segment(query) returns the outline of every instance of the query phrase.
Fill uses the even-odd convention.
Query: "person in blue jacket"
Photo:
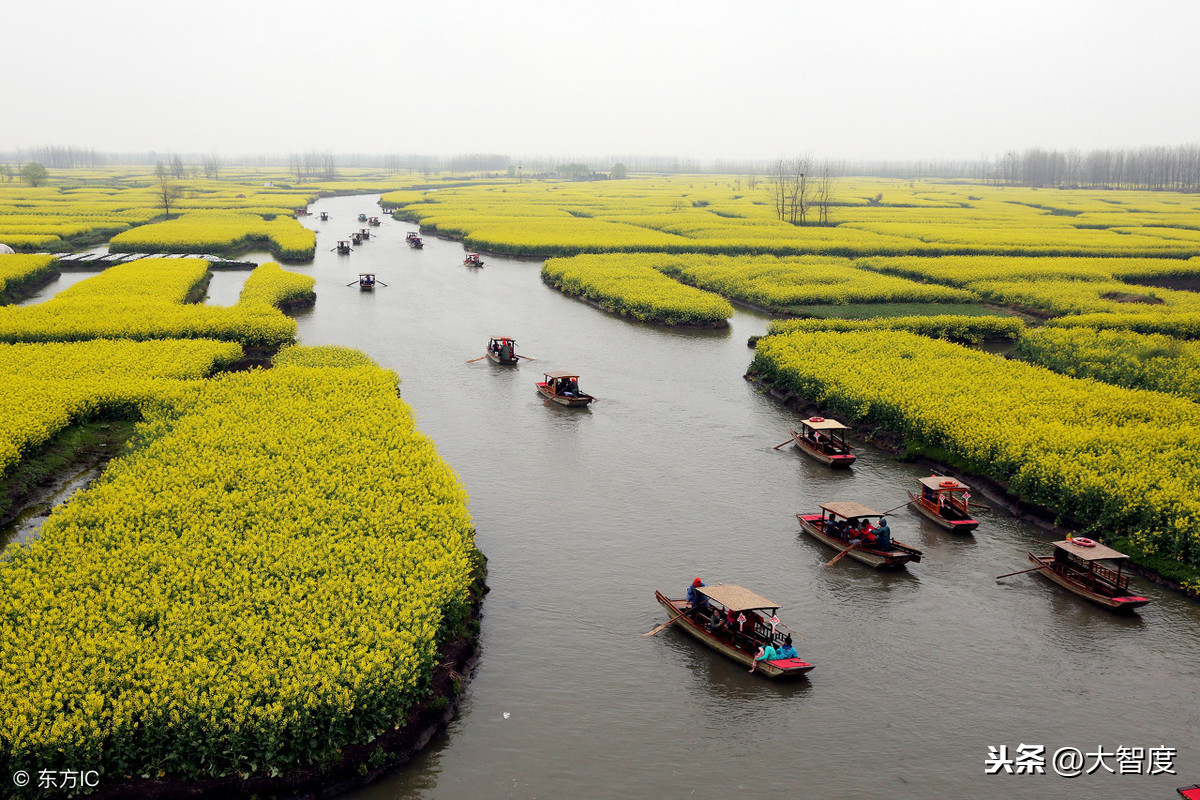
[[[709,602],[708,598],[696,590],[706,585],[697,576],[687,590],[686,599],[693,609],[702,608],[708,606]]]
[[[792,639],[790,635],[785,636],[783,645],[777,650],[777,655],[778,659],[798,658],[797,652],[792,644]]]

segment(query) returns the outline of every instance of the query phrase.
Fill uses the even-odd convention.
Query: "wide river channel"
[[[351,797],[367,800],[422,798],[717,798],[770,796],[804,798],[1172,798],[1176,787],[1200,782],[1200,605],[1138,578],[1134,588],[1154,602],[1126,617],[1093,606],[1035,575],[995,576],[1027,567],[1026,551],[1048,552],[1051,535],[998,509],[985,513],[975,535],[950,535],[903,507],[891,517],[894,537],[924,550],[925,560],[897,573],[879,573],[848,558],[826,568],[834,552],[801,534],[794,514],[834,500],[856,500],[881,511],[899,506],[927,470],[867,446],[851,471],[836,473],[781,443],[798,416],[742,379],[752,356],[746,338],[766,331],[767,318],[738,310],[728,331],[678,330],[630,322],[563,295],[540,282],[540,261],[485,256],[483,269],[466,268],[462,244],[426,235],[423,251],[405,246],[406,224],[388,219],[347,257],[330,249],[364,225],[355,217],[380,213],[373,196],[321,199],[302,222],[318,232],[316,261],[292,269],[316,277],[317,304],[298,316],[300,342],[355,347],[401,375],[401,394],[469,491],[478,545],[488,558],[490,591],[483,608],[481,658],[458,717],[414,761]],[[747,586],[780,604],[781,620],[799,634],[799,655],[817,665],[805,680],[781,684],[756,676],[670,627],[653,638],[640,636],[667,619],[653,591],[680,597],[693,577]],[[547,370],[573,370],[598,402],[583,410],[544,405],[533,384]],[[516,337],[519,352],[537,358],[508,368],[475,359],[493,335]],[[245,273],[217,273],[209,302],[233,303]],[[362,270],[387,283],[369,294],[349,285]]]

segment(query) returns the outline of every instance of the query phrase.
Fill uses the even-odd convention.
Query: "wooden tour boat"
[[[371,235],[368,228],[364,228],[360,230],[358,235],[364,240],[369,240]]]
[[[368,217],[366,213],[360,213],[357,217],[357,221],[363,222],[367,221]]]
[[[854,463],[856,456],[852,453],[849,445],[845,442],[845,432],[847,426],[835,420],[815,416],[799,422],[800,430],[790,429],[795,445],[802,451],[815,459],[833,467],[847,467]]]
[[[360,233],[355,232],[350,235],[351,241],[355,245],[361,245],[363,238]]]
[[[499,364],[510,365],[519,363],[519,357],[515,352],[516,341],[509,337],[494,336],[490,338],[487,348],[487,357],[492,361]]]
[[[375,288],[376,280],[374,273],[360,273],[359,275],[358,284],[361,291],[371,291]]]
[[[341,255],[348,255],[352,249],[348,240],[339,240],[336,247],[337,253]]]
[[[410,243],[414,240],[419,238],[419,231],[408,231],[406,234],[406,242]]]
[[[857,502],[834,502],[821,505],[822,514],[796,514],[803,531],[824,544],[874,568],[898,568],[910,562],[919,563],[922,557],[922,552],[890,537],[888,541],[871,543],[863,541],[849,549],[853,540],[861,537],[847,533],[852,525],[856,528],[874,518],[878,519],[886,516]]]
[[[322,211],[319,215],[319,219],[322,221],[329,221],[329,216],[328,212]]]
[[[465,266],[474,267],[481,267],[484,265],[478,253],[468,253],[463,262]]]
[[[973,531],[978,527],[979,522],[971,518],[969,511],[970,490],[967,485],[955,479],[936,475],[919,479],[923,489],[920,494],[909,491],[912,506],[931,521],[943,528],[954,532],[965,533]]]
[[[373,216],[369,217],[367,221],[369,225],[374,226],[381,226],[381,220],[377,216]]]
[[[547,402],[552,401],[560,405],[571,407],[585,406],[595,401],[593,396],[582,393],[578,387],[578,375],[570,372],[546,372],[545,381],[536,383],[538,392],[547,398]]]
[[[420,236],[410,234],[406,239],[409,246],[415,249],[423,249],[423,241]]]
[[[709,603],[694,608],[685,599],[671,599],[656,590],[656,599],[669,613],[675,626],[715,650],[747,667],[753,666],[760,647],[769,644],[777,648],[782,646],[785,637],[793,633],[779,622],[775,614],[779,605],[744,587],[733,585],[697,587],[696,591],[709,599]],[[815,666],[799,658],[758,661],[754,671],[771,679],[803,676]]]
[[[1113,610],[1133,609],[1150,603],[1148,598],[1129,594],[1130,575],[1122,573],[1122,562],[1128,556],[1088,538],[1076,537],[1052,543],[1055,549],[1051,555],[1043,556],[1028,553],[1029,560],[1041,566],[1036,571],[1078,595]],[[1116,561],[1116,570],[1096,563],[1106,560]]]

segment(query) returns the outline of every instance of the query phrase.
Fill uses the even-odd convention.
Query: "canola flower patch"
[[[970,291],[937,285],[928,285],[855,268],[846,259],[814,256],[792,258],[708,256],[691,254],[686,256],[667,256],[650,259],[654,267],[667,274],[704,289],[732,298],[772,308],[809,304],[882,303],[896,302],[970,302],[978,298]]]
[[[144,408],[182,389],[174,383],[202,378],[242,357],[242,347],[229,342],[164,340],[146,342],[95,340],[75,343],[0,344],[0,476],[4,475],[24,456],[73,423],[106,416],[140,416]]]
[[[976,343],[986,340],[1017,340],[1025,330],[1025,325],[1019,318],[1010,317],[951,315],[933,316],[884,317],[867,319],[811,319],[773,320],[767,328],[770,335],[794,332],[885,330],[902,330],[928,337],[966,343]]]
[[[542,270],[543,278],[560,290],[595,301],[607,310],[644,321],[672,324],[697,324],[722,322],[732,316],[733,310],[728,301],[711,293],[683,285],[656,270],[644,254],[631,255],[592,255],[546,260]]]
[[[56,271],[57,261],[53,256],[43,255],[9,254],[0,254],[0,303],[5,296],[46,279]]]
[[[1068,376],[1092,378],[1116,385],[1164,392],[1200,402],[1200,344],[1157,334],[1141,334],[1117,330],[1099,330],[1081,327],[1063,328],[1042,327],[1025,331],[1019,338],[1014,355]]]
[[[301,295],[306,284],[310,294],[313,278],[284,272],[275,264],[264,264],[251,274],[243,291],[244,300],[231,307],[215,307],[190,304],[202,293],[208,274],[208,263],[199,259],[143,259],[111,267],[73,286],[43,304],[20,308],[0,307],[0,342],[79,341],[97,338],[151,339],[166,338],[197,338],[236,341],[246,345],[270,347],[293,341],[297,324],[274,307],[274,302]]]
[[[39,537],[0,561],[0,719],[0,770],[71,769],[83,763],[115,779],[128,773],[185,777],[268,773],[327,760],[346,744],[366,742],[404,722],[407,711],[427,693],[440,638],[463,618],[468,605],[474,546],[466,493],[430,441],[415,430],[411,410],[397,397],[395,373],[342,358],[324,359],[292,351],[275,369],[223,374],[148,414],[137,450],[111,464],[102,478],[51,515]]]
[[[851,333],[795,332],[759,339],[751,370],[830,409],[891,428],[916,441],[942,447],[980,472],[1007,482],[1017,496],[1060,510],[1102,536],[1127,534],[1142,553],[1164,555],[1193,567],[1200,566],[1200,449],[1200,408],[1193,402],[1157,392],[1135,390],[1059,375],[1049,370],[903,332],[859,330]],[[969,381],[946,378],[969,374]]]
[[[234,212],[193,212],[168,221],[141,226],[119,234],[110,241],[110,252],[185,253],[210,253],[233,254],[257,245],[267,245],[278,258],[293,261],[311,260],[315,250],[315,233],[290,217],[278,217],[268,220],[257,214]]]

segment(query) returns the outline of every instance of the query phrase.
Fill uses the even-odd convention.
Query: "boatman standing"
[[[707,606],[709,602],[707,597],[696,590],[706,585],[697,576],[687,590],[686,599],[693,610]]]

